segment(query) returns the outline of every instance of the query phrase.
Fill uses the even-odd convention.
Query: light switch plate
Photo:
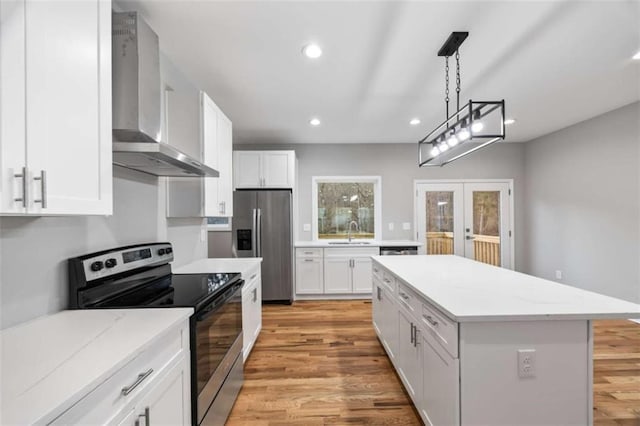
[[[394,223],[392,222],[388,224],[388,229],[389,231],[393,231],[394,229]]]
[[[303,224],[303,231],[311,231],[311,225],[309,224]]]
[[[410,230],[411,228],[411,224],[407,222],[406,222],[404,223],[403,224],[403,230]]]

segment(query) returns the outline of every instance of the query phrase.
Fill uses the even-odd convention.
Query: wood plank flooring
[[[387,425],[418,425],[422,423],[376,336],[371,323],[371,301],[306,301],[295,303],[291,306],[267,305],[263,306],[263,330],[245,366],[245,382],[226,425],[270,426],[275,425],[323,425],[346,424]],[[596,426],[640,426],[640,325],[627,321],[597,321],[595,327],[594,396],[595,405],[594,418]]]

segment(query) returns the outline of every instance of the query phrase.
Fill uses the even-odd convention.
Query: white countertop
[[[453,320],[461,322],[474,321],[534,320],[545,319],[625,319],[640,318],[640,305],[505,269],[488,265],[458,256],[373,256],[374,260],[392,272]]]
[[[171,272],[178,274],[205,273],[220,273],[224,272],[229,273],[240,273],[244,277],[249,272],[261,264],[263,258],[204,258],[174,269]]]
[[[190,308],[148,309],[78,310],[61,312],[27,322],[0,332],[1,362],[1,389],[0,424],[6,425],[48,423],[126,364],[142,351],[161,333],[189,317],[194,311]]]
[[[420,242],[408,240],[382,240],[370,241],[370,244],[356,244],[352,245],[344,244],[330,244],[328,239],[327,241],[320,240],[318,241],[299,241],[295,242],[295,247],[377,247],[386,246],[396,247],[411,246],[415,246],[419,247],[424,245]]]

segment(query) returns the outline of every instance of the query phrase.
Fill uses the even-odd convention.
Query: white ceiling
[[[444,60],[435,54],[452,31],[467,31],[471,33],[460,49],[462,72],[462,100],[505,100],[507,116],[517,118],[517,123],[507,128],[508,141],[526,141],[627,104],[640,99],[640,62],[630,59],[640,48],[640,1],[414,1],[184,1],[148,0],[119,3],[127,10],[139,10],[159,35],[162,49],[195,84],[206,91],[234,122],[234,143],[414,143],[444,119]],[[302,46],[311,41],[319,43],[325,52],[321,58],[312,61],[301,55]],[[315,129],[307,123],[312,116],[319,116],[323,123]],[[412,117],[419,117],[423,123],[415,127],[407,125]]]

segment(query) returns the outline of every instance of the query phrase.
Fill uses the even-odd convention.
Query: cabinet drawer
[[[245,283],[242,290],[243,295],[247,294],[253,291],[253,288],[256,288],[258,283],[261,278],[261,274],[260,267],[253,269],[242,276],[243,280],[244,278]]]
[[[173,330],[168,334],[160,338],[149,347],[120,369],[71,408],[54,420],[51,424],[57,425],[70,424],[106,424],[119,417],[122,411],[137,400],[146,390],[150,389],[157,377],[161,375],[172,360],[179,356],[188,356],[188,354],[183,354],[183,350],[188,348],[188,326],[186,322],[183,328]],[[129,394],[124,396],[125,387],[131,387]],[[139,383],[133,387],[135,382]],[[147,376],[142,378],[142,374]]]
[[[421,321],[424,326],[425,332],[429,332],[435,339],[449,354],[455,358],[458,358],[458,323],[451,320],[434,307],[432,305],[422,302]]]
[[[415,318],[419,318],[420,316],[422,301],[415,292],[403,283],[397,283],[397,299],[400,303],[400,304],[406,308],[413,314]]]
[[[382,280],[383,276],[383,270],[381,266],[375,262],[373,262],[372,268],[372,272],[373,276],[378,278],[378,279]]]
[[[374,256],[379,254],[379,249],[376,247],[332,247],[324,249],[324,253],[325,257],[345,257],[349,258],[356,257],[367,257]]]
[[[297,248],[296,251],[296,257],[301,258],[322,258],[323,256],[323,249],[321,248]]]
[[[390,295],[395,295],[397,292],[397,282],[394,276],[387,272],[388,271],[383,271],[381,279],[382,284],[386,287],[389,292]]]

